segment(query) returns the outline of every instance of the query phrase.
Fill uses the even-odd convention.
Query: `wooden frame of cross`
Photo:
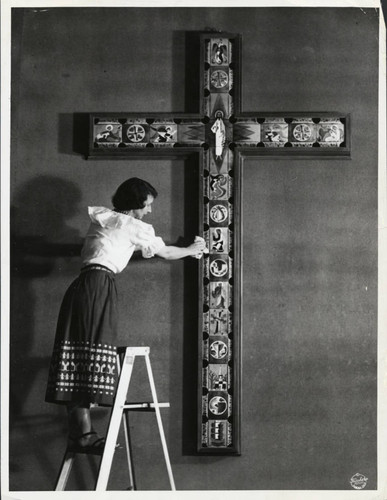
[[[197,452],[204,454],[228,454],[239,455],[241,451],[241,391],[242,285],[242,264],[241,203],[243,163],[245,159],[255,157],[286,158],[298,157],[309,158],[350,158],[350,118],[348,114],[334,112],[280,113],[241,112],[241,35],[217,32],[198,33],[200,44],[200,112],[195,114],[179,113],[94,113],[90,115],[89,158],[150,158],[187,158],[194,155],[199,164],[200,227],[198,233],[205,238],[209,252],[199,263],[198,378]]]

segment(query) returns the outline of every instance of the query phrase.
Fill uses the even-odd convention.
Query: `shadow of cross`
[[[202,223],[198,233],[205,238],[210,253],[199,262],[199,306],[198,421],[197,452],[205,454],[241,454],[241,320],[242,306],[241,295],[242,265],[241,216],[242,167],[245,157],[259,157],[348,158],[350,153],[349,115],[336,112],[296,112],[288,113],[276,111],[272,113],[241,112],[241,35],[221,32],[197,33],[200,40],[200,110],[199,114],[173,113],[102,113],[90,115],[89,158],[177,158],[195,156],[199,165],[200,219]]]

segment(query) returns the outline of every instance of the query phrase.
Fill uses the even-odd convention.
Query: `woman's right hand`
[[[199,259],[203,256],[203,253],[208,253],[208,249],[206,247],[205,241],[202,237],[196,236],[194,242],[188,247],[192,253],[191,254],[192,257]]]

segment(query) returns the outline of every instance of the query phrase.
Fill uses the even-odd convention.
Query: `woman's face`
[[[133,217],[141,220],[144,216],[145,215],[152,212],[152,210],[151,206],[154,200],[154,198],[152,195],[148,195],[147,200],[146,200],[143,208],[139,209],[135,209],[131,212],[133,212]]]

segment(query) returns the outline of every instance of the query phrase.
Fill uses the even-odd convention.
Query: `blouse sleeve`
[[[165,245],[165,244],[161,237],[156,237],[154,229],[152,225],[142,223],[143,227],[139,227],[135,234],[132,238],[132,242],[135,244],[136,250],[141,250],[143,258],[151,258],[161,250]]]

